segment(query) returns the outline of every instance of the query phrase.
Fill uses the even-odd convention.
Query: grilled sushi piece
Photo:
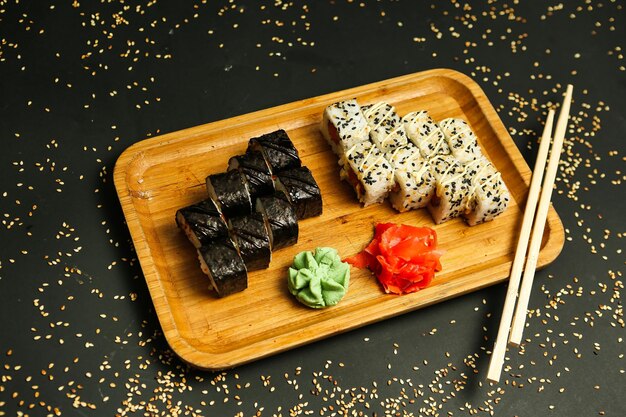
[[[221,237],[197,249],[202,270],[209,278],[214,289],[219,297],[223,297],[243,290],[247,288],[247,272],[243,260],[233,242],[229,237]]]
[[[232,217],[228,220],[232,238],[236,245],[248,271],[252,271],[267,268],[271,260],[270,239],[263,216],[259,213],[255,212],[251,214],[237,217]]]
[[[289,200],[295,209],[297,218],[299,220],[321,215],[322,211],[322,201],[321,192],[310,170],[304,166],[299,167],[280,172],[277,176],[276,183],[277,188],[285,192]]]
[[[250,139],[247,150],[247,152],[258,151],[262,153],[271,169],[274,174],[282,170],[301,166],[301,161],[297,150],[285,131],[281,129],[255,138]]]
[[[346,152],[346,164],[340,171],[340,177],[348,182],[354,189],[360,202],[367,206],[377,203],[382,202],[392,188],[394,184],[393,168],[385,158],[382,152],[371,142],[361,142],[356,144]]]
[[[356,144],[365,141],[369,141],[369,136],[370,128],[363,114],[359,105],[355,99],[351,99],[329,105],[324,111],[322,121],[320,128],[324,137],[330,145],[333,151],[339,158],[339,165],[344,165],[345,161],[345,153]]]
[[[277,191],[272,195],[258,197],[256,200],[255,211],[261,214],[269,235],[271,250],[275,250],[290,246],[297,242],[299,231],[296,212],[283,191]]]
[[[455,118],[449,118],[443,120],[439,123],[439,127],[444,134],[452,154],[462,163],[467,163],[478,158],[482,155],[476,136],[467,122],[461,119]]]
[[[239,169],[244,176],[251,196],[253,198],[259,195],[272,193],[274,189],[274,185],[270,168],[263,154],[259,151],[250,150],[243,155],[234,156],[229,159],[228,166],[228,171]]]
[[[246,181],[242,173],[238,170],[233,170],[223,173],[213,174],[206,177],[206,185],[209,196],[216,204],[222,213],[227,216],[236,215],[243,215],[251,212],[252,205],[251,198]]]
[[[410,142],[405,146],[397,149],[387,156],[390,163],[394,168],[395,184],[389,195],[389,199],[393,207],[397,210],[401,212],[425,207],[433,196],[435,189],[435,179],[430,170],[430,165],[427,160],[421,156],[417,147]]]
[[[483,157],[466,166],[466,174],[470,179],[470,196],[467,204],[467,208],[463,216],[468,224],[472,226],[492,220],[507,209],[510,198],[510,193],[503,180],[499,171],[485,158]]]
[[[408,139],[419,148],[423,157],[430,158],[439,155],[447,155],[451,153],[450,149],[443,133],[434,120],[432,119],[427,111],[422,110],[410,113],[404,116],[402,120]]]
[[[191,243],[197,248],[199,248],[217,238],[221,237],[228,236],[228,229],[224,219],[215,204],[210,198],[199,203],[178,210],[175,217],[178,227],[183,230]]]
[[[435,223],[440,224],[458,216],[465,212],[470,194],[470,185],[463,165],[450,156],[440,156],[431,159],[432,172],[436,179],[435,192],[427,207]]]
[[[381,102],[374,104],[360,107],[371,130],[369,134],[371,141],[384,153],[391,152],[397,148],[406,145],[408,141],[402,121],[396,112],[395,107],[385,102]]]

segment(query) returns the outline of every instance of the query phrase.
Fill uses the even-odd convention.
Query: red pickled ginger
[[[387,293],[404,294],[417,291],[428,286],[434,277],[435,272],[441,270],[440,258],[443,252],[437,249],[437,238],[435,230],[427,227],[419,227],[389,223],[380,223],[375,226],[375,234],[373,239],[363,251],[343,260],[358,268],[368,267],[376,276]]]

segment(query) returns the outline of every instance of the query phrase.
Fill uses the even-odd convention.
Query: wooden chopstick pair
[[[563,143],[568,121],[573,89],[572,85],[568,85],[555,130],[552,148],[547,167],[545,167],[547,158],[555,112],[550,108],[541,139],[538,153],[534,168],[515,254],[502,315],[488,370],[487,379],[493,382],[499,381],[504,362],[507,340],[511,345],[518,346],[521,342],[527,311],[528,304],[536,267],[540,247]],[[544,184],[540,186],[546,170]],[[520,284],[523,269],[524,274]]]

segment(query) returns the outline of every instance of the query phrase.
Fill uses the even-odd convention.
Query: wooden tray
[[[522,216],[521,210],[527,194],[531,172],[484,93],[476,83],[464,75],[448,69],[437,69],[400,77],[280,106],[144,140],[125,150],[116,163],[114,181],[156,311],[168,343],[183,360],[200,368],[214,370],[231,367],[410,311],[502,281],[508,277]],[[483,151],[500,171],[512,194],[512,201],[507,211],[493,222],[469,228],[459,219],[435,226],[426,210],[397,214],[388,203],[362,209],[349,186],[339,180],[337,160],[319,132],[322,110],[332,102],[355,97],[363,105],[383,100],[395,105],[400,115],[426,108],[436,120],[448,117],[461,117],[468,121],[479,138]],[[299,150],[303,163],[310,168],[322,191],[324,205],[321,217],[300,221],[300,235],[298,245],[275,252],[269,269],[250,273],[248,290],[220,299],[209,289],[210,284],[199,268],[196,252],[176,226],[174,219],[175,211],[207,197],[204,178],[209,174],[225,171],[229,157],[245,152],[248,139],[281,128],[286,130]],[[320,246],[336,247],[343,257],[359,252],[372,238],[374,223],[387,221],[434,227],[438,233],[440,245],[447,252],[442,258],[443,269],[427,289],[405,296],[386,295],[369,271],[352,268],[349,291],[338,306],[320,310],[310,309],[298,303],[288,292],[286,283],[287,269],[296,253]],[[556,212],[551,207],[538,262],[540,268],[557,258],[564,242],[564,230]]]

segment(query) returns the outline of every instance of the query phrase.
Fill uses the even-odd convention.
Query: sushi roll
[[[306,166],[300,167],[280,172],[277,176],[276,183],[278,188],[285,192],[291,203],[295,209],[297,218],[299,220],[321,215],[322,211],[322,201],[321,192],[310,170]]]
[[[465,212],[469,200],[470,190],[469,181],[466,176],[466,172],[462,164],[451,157],[442,156],[434,158],[430,161],[433,168],[432,172],[436,179],[435,192],[427,206],[427,208],[436,224],[440,224],[454,218],[459,216]]]
[[[261,152],[251,150],[242,155],[234,156],[229,159],[228,166],[228,171],[239,169],[243,174],[247,183],[251,197],[253,198],[259,195],[272,193],[274,189],[274,185],[270,168],[265,158]]]
[[[427,160],[421,156],[417,147],[410,143],[405,146],[397,149],[387,158],[394,169],[395,184],[389,195],[389,199],[393,207],[398,211],[403,212],[414,209],[425,207],[433,196],[435,189],[435,179],[430,170],[430,165]]]
[[[243,260],[232,241],[229,237],[221,237],[197,249],[202,270],[209,278],[214,289],[219,297],[223,297],[243,290],[247,288],[247,271]]]
[[[385,102],[381,102],[374,104],[360,107],[371,130],[369,134],[371,140],[384,154],[392,151],[407,144],[408,139],[401,119],[396,112],[395,107]]]
[[[210,198],[201,202],[178,210],[175,217],[178,227],[182,229],[194,247],[199,248],[217,238],[221,237],[228,236],[228,228],[222,216],[214,202]]]
[[[452,154],[462,163],[467,163],[480,157],[482,153],[478,144],[477,137],[467,122],[458,118],[448,118],[439,123],[440,128],[444,134]]]
[[[229,220],[229,225],[232,237],[236,245],[248,271],[252,271],[267,268],[271,259],[270,241],[266,225],[260,213],[255,212],[249,215],[237,217],[231,217]]]
[[[360,202],[365,206],[382,202],[388,194],[394,184],[393,168],[385,158],[382,152],[371,142],[359,142],[346,152],[346,164],[340,171],[340,177],[351,185],[354,189]]]
[[[206,179],[206,185],[209,196],[226,216],[247,214],[251,212],[252,205],[251,198],[246,181],[242,173],[238,170],[232,170],[224,173],[209,175]]]
[[[439,155],[447,155],[451,153],[450,149],[443,133],[434,120],[432,119],[427,111],[422,110],[410,113],[403,117],[403,123],[408,139],[419,148],[423,157],[430,158]]]
[[[258,197],[256,200],[255,211],[261,214],[266,226],[270,240],[271,251],[294,245],[297,242],[299,230],[295,208],[292,206],[287,197],[282,191],[276,191],[273,195]]]
[[[430,171],[437,181],[444,175],[451,165],[461,165],[452,155],[438,155],[433,157],[428,160],[430,165]],[[464,169],[466,167],[460,166]]]
[[[285,131],[281,129],[255,138],[250,139],[247,150],[247,152],[258,151],[262,152],[273,173],[290,168],[295,168],[301,166],[301,161],[297,150]]]
[[[369,141],[369,136],[370,128],[363,114],[359,105],[355,99],[351,99],[332,104],[325,109],[320,128],[324,137],[330,145],[333,151],[339,158],[339,164],[344,165],[345,153],[356,144],[365,141]]]
[[[467,223],[472,226],[492,220],[507,209],[510,198],[510,193],[503,180],[499,171],[487,160],[483,157],[477,167],[472,170],[476,171],[470,174],[470,195],[466,210],[464,217]]]

